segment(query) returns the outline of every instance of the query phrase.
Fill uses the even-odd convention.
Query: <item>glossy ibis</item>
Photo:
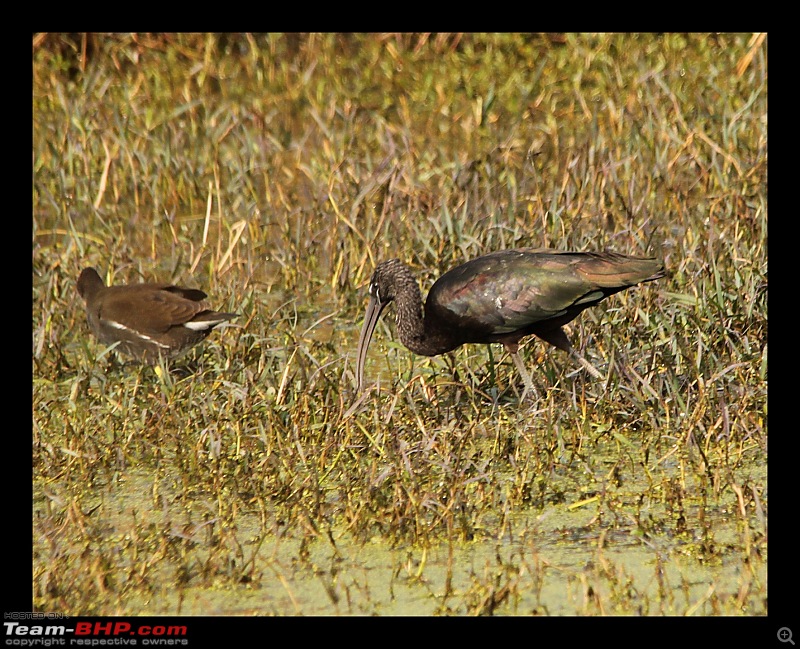
[[[148,364],[156,363],[159,357],[176,358],[206,338],[216,326],[235,317],[234,313],[221,313],[208,309],[202,302],[207,296],[203,291],[166,284],[140,284],[112,286],[106,287],[102,279],[94,268],[86,268],[80,274],[77,285],[78,292],[85,302],[88,322],[95,335],[106,344],[118,343],[117,350]]]
[[[409,267],[397,259],[381,262],[375,269],[369,288],[370,297],[357,349],[357,391],[362,391],[365,358],[378,318],[388,303],[396,301],[396,322],[400,340],[411,351],[426,356],[435,356],[453,350],[466,343],[502,343],[510,354],[525,383],[523,398],[528,391],[535,392],[530,376],[518,354],[518,342],[525,336],[534,335],[567,353],[596,378],[601,374],[572,348],[562,327],[585,309],[597,304],[606,297],[640,283],[655,280],[665,276],[664,265],[657,259],[632,257],[611,252],[566,252],[530,249],[511,249],[491,253],[469,261],[445,273],[432,286],[423,308],[419,287]]]

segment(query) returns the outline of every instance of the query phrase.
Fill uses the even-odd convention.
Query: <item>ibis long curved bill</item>
[[[364,366],[367,353],[376,325],[381,314],[387,303],[381,303],[376,296],[371,294],[360,335],[357,350],[357,366],[356,370],[357,378],[357,392],[360,393],[364,385]]]

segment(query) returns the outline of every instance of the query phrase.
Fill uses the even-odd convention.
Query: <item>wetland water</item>
[[[219,540],[214,533],[215,519],[186,515],[189,510],[210,512],[214,506],[200,498],[189,504],[179,495],[168,476],[140,468],[98,491],[97,513],[111,543],[123,549],[147,530],[181,548],[181,559],[172,552],[137,559],[149,565],[149,592],[132,588],[107,614],[160,615],[405,615],[467,614],[534,615],[618,614],[631,615],[709,614],[729,611],[746,582],[766,580],[766,563],[749,567],[733,549],[742,544],[742,527],[725,508],[705,507],[704,525],[715,530],[711,539],[697,528],[678,537],[655,529],[664,509],[659,503],[634,510],[619,503],[600,505],[597,497],[509,516],[501,526],[501,538],[488,538],[488,530],[476,529],[472,540],[421,546],[393,547],[380,535],[358,544],[344,528],[335,528],[313,535],[263,530],[258,513],[239,512],[234,529]],[[230,566],[231,574],[202,574],[220,545],[238,545],[239,565]],[[121,563],[117,580],[143,566]],[[642,534],[643,520],[651,520],[653,532]],[[757,605],[749,614],[766,615],[766,601],[760,609]],[[697,512],[686,511],[686,519],[695,520]],[[716,546],[712,554],[705,545]]]

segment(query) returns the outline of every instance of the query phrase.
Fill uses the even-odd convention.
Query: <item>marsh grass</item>
[[[767,614],[766,41],[749,35],[410,35],[83,35],[37,34],[33,50],[33,586],[35,609],[87,615],[137,613],[290,614],[316,613],[758,615]],[[533,406],[519,405],[520,377],[500,347],[467,346],[443,358],[417,358],[398,343],[390,317],[379,325],[368,362],[369,393],[354,395],[354,352],[370,273],[379,260],[398,256],[416,269],[424,294],[441,271],[481,253],[513,246],[615,251],[663,258],[670,277],[614,296],[570,325],[571,340],[608,378],[595,382],[560,353],[532,340],[522,349],[540,396]],[[150,369],[121,363],[90,335],[74,282],[88,264],[117,283],[159,279],[193,285],[208,292],[212,307],[241,314],[179,363]]]

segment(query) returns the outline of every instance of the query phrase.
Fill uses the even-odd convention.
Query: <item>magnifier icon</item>
[[[796,645],[792,638],[792,631],[787,627],[782,627],[778,630],[777,635],[779,641],[791,643],[792,645]]]

